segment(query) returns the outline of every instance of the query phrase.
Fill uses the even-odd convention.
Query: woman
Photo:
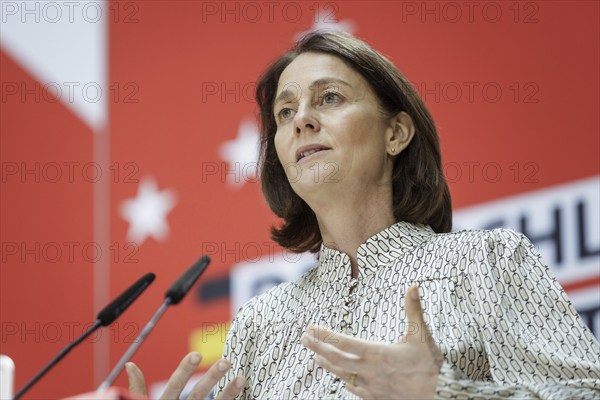
[[[524,398],[591,398],[600,396],[600,348],[526,237],[508,230],[451,232],[451,200],[442,172],[438,138],[432,118],[418,96],[393,64],[361,41],[347,34],[316,32],[305,37],[267,70],[256,89],[262,125],[261,178],[266,199],[284,224],[272,230],[274,239],[289,250],[319,252],[319,265],[294,282],[283,284],[248,302],[236,316],[226,341],[224,359],[213,366],[194,390],[194,396],[204,397],[222,375],[217,387],[220,398],[297,398],[411,398],[465,397]],[[170,381],[167,396],[177,396],[199,361],[196,353],[186,357]],[[132,363],[127,367],[132,391],[143,392],[142,374]]]

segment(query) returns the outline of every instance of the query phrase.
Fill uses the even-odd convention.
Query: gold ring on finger
[[[351,371],[350,376],[348,380],[348,383],[353,386],[357,386],[355,384],[356,379],[358,375],[358,373],[356,372],[352,372]]]

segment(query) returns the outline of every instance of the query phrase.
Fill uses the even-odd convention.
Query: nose
[[[294,131],[298,136],[302,133],[315,133],[319,132],[320,128],[320,124],[315,114],[313,109],[309,106],[301,106],[298,110],[295,116],[294,121]]]

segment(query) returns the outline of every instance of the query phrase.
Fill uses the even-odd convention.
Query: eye
[[[331,91],[327,91],[329,92],[325,92],[321,97],[321,100],[323,104],[333,104],[338,103],[341,101],[341,97],[338,93]]]
[[[294,111],[290,108],[282,108],[277,114],[278,119],[280,120],[284,120],[289,119],[293,117],[293,113]]]

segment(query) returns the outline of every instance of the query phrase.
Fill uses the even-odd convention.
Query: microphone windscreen
[[[132,304],[139,296],[155,279],[155,274],[149,273],[145,275],[132,285],[124,292],[112,302],[108,305],[97,315],[97,319],[101,321],[101,326],[108,326]]]
[[[171,304],[178,304],[184,297],[196,281],[205,270],[210,262],[210,258],[206,255],[202,257],[187,270],[171,287],[166,293],[165,297],[170,299]]]

